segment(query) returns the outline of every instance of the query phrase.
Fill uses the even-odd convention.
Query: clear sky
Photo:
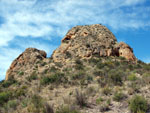
[[[132,47],[137,58],[145,62],[150,63],[150,0],[0,0],[0,79],[4,79],[6,71],[9,67],[12,61],[28,47],[33,47],[44,50],[48,53],[48,58],[52,54],[53,50],[57,48],[60,44],[61,40],[70,28],[77,25],[98,24],[102,24],[106,26],[113,32],[116,37],[118,41],[124,41]]]

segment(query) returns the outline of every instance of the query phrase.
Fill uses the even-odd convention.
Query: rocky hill
[[[149,112],[150,74],[150,64],[146,64],[138,60],[134,55],[133,50],[130,46],[123,42],[118,43],[117,40],[110,30],[104,26],[99,24],[94,25],[76,26],[71,29],[62,40],[61,46],[55,50],[50,58],[47,58],[46,52],[32,48],[28,48],[19,56],[13,61],[11,65],[6,74],[5,80],[0,83],[0,113],[46,113],[105,113],[144,113]]]

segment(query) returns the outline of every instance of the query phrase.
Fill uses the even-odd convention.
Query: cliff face
[[[52,57],[53,61],[56,62],[61,62],[65,63],[66,61],[78,58],[84,59],[85,58],[89,58],[96,55],[97,56],[101,57],[112,56],[121,56],[126,58],[127,60],[134,61],[136,60],[135,56],[134,56],[132,48],[128,45],[122,42],[118,43],[115,37],[110,30],[106,28],[106,27],[99,24],[94,24],[96,25],[92,25],[78,26],[74,27],[70,30],[68,32],[64,38],[62,40],[60,47],[59,47],[53,52]],[[7,72],[6,75],[6,79],[4,80],[7,80],[15,75],[18,70],[22,70],[26,71],[28,70],[32,70],[32,66],[36,63],[35,62],[45,59],[46,59],[46,53],[43,51],[38,50],[34,48],[27,48],[20,56],[14,60]]]

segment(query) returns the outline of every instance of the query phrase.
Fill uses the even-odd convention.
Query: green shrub
[[[37,95],[33,95],[31,98],[30,103],[28,107],[28,112],[39,113],[44,113],[44,109],[45,111],[44,107],[44,103],[42,97],[41,97]]]
[[[84,68],[84,66],[81,60],[78,59],[74,62],[76,63],[75,68],[75,69],[79,70],[83,70]]]
[[[2,84],[2,86],[6,88],[12,85],[13,84],[17,83],[17,81],[13,79],[9,79],[11,80],[4,81]]]
[[[110,72],[109,75],[110,82],[111,82],[115,85],[122,85],[122,77],[121,73],[116,72],[118,73],[114,72]]]
[[[81,113],[77,110],[75,110],[69,107],[70,106],[64,106],[66,107],[62,106],[56,110],[56,113]]]
[[[77,73],[72,75],[72,79],[74,80],[79,79],[83,79],[85,76],[85,72],[81,71],[80,71]]]
[[[111,88],[107,87],[106,87],[102,89],[102,93],[106,95],[110,95],[112,91]]]
[[[2,105],[8,101],[12,94],[10,93],[12,92],[1,92],[0,95],[0,105]]]
[[[4,106],[6,110],[7,108],[7,110],[11,108],[15,110],[17,106],[18,105],[17,100],[9,100]]]
[[[55,72],[59,70],[54,66],[53,65],[50,69],[51,72]]]
[[[43,77],[40,82],[42,85],[46,85],[52,83],[58,83],[65,82],[63,83],[67,82],[67,79],[63,73],[57,73],[47,76]]]
[[[101,62],[98,62],[96,66],[98,66],[96,67],[100,69],[104,68],[105,65],[106,67],[106,64]]]
[[[101,62],[101,59],[98,59],[92,58],[88,60],[90,62],[88,63],[94,64],[98,64],[96,63]]]
[[[121,56],[119,56],[119,59],[122,60],[126,60],[126,58]]]
[[[72,56],[70,52],[68,51],[65,52],[67,58],[71,58]]]
[[[81,106],[79,107],[83,107],[87,106],[87,99],[84,93],[80,92],[77,90],[76,91],[76,95],[75,96],[77,105]]]
[[[133,97],[129,102],[129,106],[130,110],[134,113],[142,112],[146,112],[148,108],[148,104],[145,98],[141,96],[136,95],[136,96]]]
[[[100,97],[101,98],[96,99],[96,104],[99,104],[104,101],[104,99]]]
[[[125,97],[125,95],[121,92],[116,92],[113,97],[113,100],[118,102],[124,99]]]
[[[36,74],[36,72],[33,72],[30,76],[26,77],[27,80],[31,82],[32,80],[36,80],[38,78]]]
[[[19,75],[21,76],[25,74],[24,73],[23,71],[19,71],[18,74]]]
[[[133,73],[128,76],[128,80],[132,81],[136,81],[137,79],[136,75]]]

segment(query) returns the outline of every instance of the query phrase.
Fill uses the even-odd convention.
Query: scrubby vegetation
[[[25,112],[34,113],[84,113],[85,111],[94,112],[103,112],[115,109],[119,109],[116,103],[120,103],[122,106],[123,113],[125,110],[129,110],[133,113],[146,113],[149,109],[149,100],[150,68],[150,64],[146,64],[140,61],[136,62],[132,62],[128,61],[121,57],[120,58],[116,57],[95,57],[95,56],[88,59],[75,59],[71,63],[71,61],[67,63],[69,64],[55,63],[51,60],[47,62],[44,61],[42,65],[40,63],[35,63],[35,70],[31,74],[27,74],[27,76],[23,70],[17,72],[18,76],[17,80],[13,79],[6,81],[0,82],[0,112],[14,112],[20,109],[25,110]],[[43,70],[38,70],[38,66],[43,66]],[[70,53],[66,53],[67,57],[71,57]],[[136,96],[137,94],[141,95],[145,95],[144,97],[140,96]],[[112,106],[116,106],[113,109]],[[22,77],[24,79],[19,79]]]

